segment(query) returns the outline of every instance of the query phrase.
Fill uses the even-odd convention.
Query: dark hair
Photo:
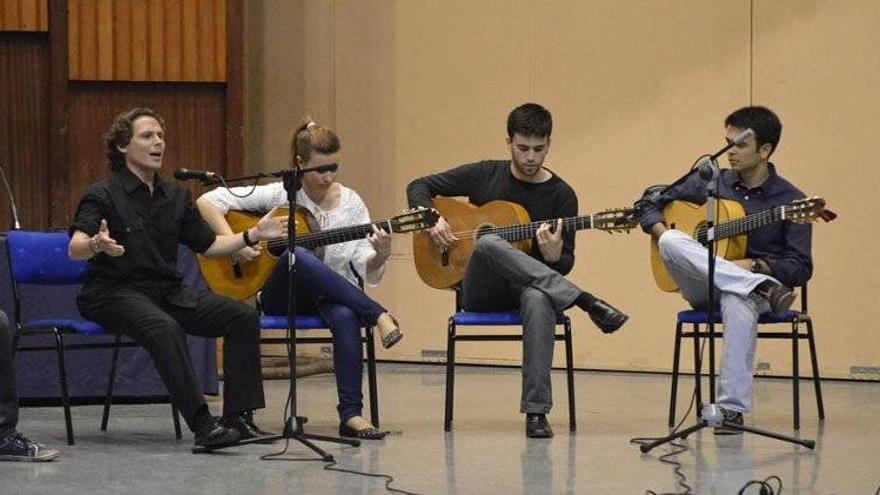
[[[549,111],[540,105],[535,103],[526,103],[516,108],[509,114],[507,122],[507,129],[508,137],[512,139],[515,134],[519,134],[525,137],[550,137],[552,130],[552,117]]]
[[[127,146],[133,137],[133,124],[135,120],[141,117],[146,116],[156,119],[163,129],[165,125],[164,119],[152,109],[138,107],[122,112],[116,116],[110,128],[104,136],[106,147],[106,155],[109,161],[109,168],[113,171],[118,171],[125,167],[125,154],[121,152],[118,148]]]
[[[739,109],[732,113],[726,118],[724,123],[725,127],[733,127],[744,130],[750,128],[754,131],[758,148],[764,144],[771,144],[771,148],[770,155],[775,151],[780,139],[782,128],[781,122],[776,114],[768,108],[760,106],[750,106]]]
[[[306,117],[307,121],[295,130],[292,135],[290,141],[290,148],[292,165],[296,165],[296,157],[299,156],[303,162],[307,162],[311,157],[312,153],[316,152],[324,154],[330,154],[338,152],[342,148],[338,135],[330,128],[317,123]]]

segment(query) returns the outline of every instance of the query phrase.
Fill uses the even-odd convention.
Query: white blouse
[[[288,207],[287,196],[281,181],[255,187],[252,194],[248,195],[252,188],[248,186],[229,188],[219,187],[203,195],[225,215],[230,210],[266,212],[276,206]],[[376,270],[366,273],[366,264],[376,253],[369,241],[365,238],[358,240],[324,246],[324,263],[357,286],[357,278],[351,269],[350,262],[367,284],[374,287],[380,283],[385,271],[385,264]],[[368,209],[358,194],[352,189],[341,184],[340,204],[332,210],[324,210],[310,199],[302,189],[297,192],[297,205],[306,208],[314,216],[322,230],[370,223],[370,219]]]

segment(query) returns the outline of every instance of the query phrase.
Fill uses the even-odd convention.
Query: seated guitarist
[[[389,348],[403,338],[396,321],[382,306],[372,300],[357,285],[359,276],[372,286],[378,285],[384,273],[386,261],[390,253],[390,234],[374,227],[374,233],[366,239],[326,246],[323,261],[310,251],[299,246],[295,247],[297,294],[297,312],[301,314],[319,314],[330,324],[334,346],[334,363],[339,403],[340,435],[373,440],[382,438],[388,433],[380,431],[362,416],[363,398],[362,387],[363,353],[359,330],[363,324],[375,325],[382,336],[383,346]],[[291,139],[291,161],[302,170],[302,189],[297,192],[297,205],[306,208],[317,220],[323,229],[342,227],[370,223],[368,211],[358,193],[336,181],[339,160],[340,140],[332,129],[313,122],[298,127]],[[215,232],[224,233],[231,230],[224,216],[229,210],[266,211],[278,206],[287,206],[287,194],[281,181],[259,186],[250,195],[251,187],[219,188],[204,194],[196,201],[199,211]],[[264,313],[272,315],[286,315],[288,304],[288,256],[285,250],[262,289],[261,303]],[[260,246],[255,244],[237,251],[238,259],[251,260],[261,255]]]
[[[549,150],[552,119],[550,112],[538,104],[527,103],[513,110],[508,117],[508,144],[511,154],[511,160],[485,161],[464,165],[439,174],[419,178],[409,184],[407,192],[410,206],[431,208],[433,196],[465,196],[478,206],[493,200],[506,200],[523,206],[533,221],[548,220],[537,230],[530,254],[525,254],[495,234],[479,237],[466,269],[462,285],[462,305],[464,309],[478,311],[519,310],[523,320],[523,378],[521,412],[526,414],[526,436],[532,438],[548,438],[554,435],[546,417],[552,406],[550,372],[554,347],[554,331],[557,314],[575,305],[588,312],[593,321],[606,333],[615,332],[629,317],[564,278],[574,266],[575,232],[563,232],[561,218],[577,215],[578,207],[576,193],[563,179],[542,165]],[[458,239],[442,216],[429,233],[438,250]]]
[[[757,321],[760,313],[770,311],[780,314],[788,310],[794,299],[794,294],[788,286],[803,285],[812,275],[811,244],[811,225],[784,221],[749,231],[745,260],[717,259],[715,282],[720,309],[724,324],[724,343],[721,365],[718,403],[726,421],[743,424],[743,414],[750,412],[753,384],[753,365],[756,342]],[[745,107],[730,114],[725,120],[726,138],[730,143],[735,136],[750,128],[756,133],[740,145],[732,147],[727,155],[731,168],[722,170],[718,188],[718,198],[734,200],[742,204],[747,215],[786,204],[805,195],[778,174],[769,159],[779,143],[782,126],[777,116],[769,109],[762,107]],[[708,264],[706,248],[687,234],[667,227],[661,210],[672,200],[681,200],[702,204],[706,202],[705,183],[696,172],[653,200],[644,200],[641,227],[658,241],[660,255],[670,274],[680,288],[682,296],[695,308],[705,308],[707,304],[706,284]],[[717,427],[715,434],[737,434],[739,430]]]

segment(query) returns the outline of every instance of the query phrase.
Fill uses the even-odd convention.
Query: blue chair
[[[366,347],[366,354],[371,422],[376,427],[380,427],[379,415],[374,335],[374,330],[372,326],[365,326],[362,341]],[[331,325],[318,315],[303,315],[295,317],[295,327],[297,332],[313,330],[329,330]],[[286,330],[288,327],[287,316],[269,316],[263,315],[261,319],[261,329],[266,330]],[[327,344],[333,342],[332,336],[316,337],[301,337],[297,336],[297,344]],[[262,337],[261,344],[287,344],[289,339],[278,337]]]
[[[472,334],[458,335],[458,326],[522,326],[522,319],[517,311],[489,312],[473,312],[461,310],[460,292],[456,289],[456,312],[448,319],[445,407],[444,430],[450,432],[453,418],[455,355],[457,341],[522,341],[522,333],[512,334]],[[576,421],[571,322],[568,316],[560,314],[555,324],[563,326],[563,333],[554,333],[555,341],[565,341],[567,386],[569,411],[569,428],[572,432],[576,431]]]
[[[110,410],[120,348],[139,347],[137,343],[122,339],[121,334],[111,332],[96,323],[81,318],[55,317],[36,319],[26,319],[22,317],[21,298],[24,285],[80,285],[87,274],[87,262],[71,260],[67,255],[69,238],[66,232],[38,232],[14,230],[8,233],[7,240],[8,252],[13,291],[14,319],[17,330],[13,340],[13,350],[22,352],[55,351],[57,356],[58,369],[68,444],[73,445],[74,441],[67,376],[64,355],[67,350],[99,349],[113,349],[101,426],[101,431],[106,431]],[[20,346],[22,338],[48,334],[54,336],[54,345],[36,345]],[[76,335],[87,337],[97,337],[94,343],[65,343],[65,336]],[[176,405],[171,404],[176,438],[182,437]],[[105,338],[109,335],[115,335],[115,341],[109,342]]]
[[[800,287],[801,311],[790,310],[780,316],[767,312],[759,316],[759,325],[774,325],[783,324],[791,326],[789,331],[757,331],[757,339],[790,339],[792,347],[793,424],[793,429],[800,430],[799,378],[799,343],[803,338],[808,341],[812,368],[813,380],[819,419],[824,421],[825,415],[821,391],[820,376],[812,320],[807,311],[807,285]],[[682,338],[692,338],[694,347],[694,365],[699,362],[700,338],[709,336],[706,331],[700,332],[700,325],[708,325],[708,314],[703,310],[686,310],[678,313],[675,338],[668,426],[674,427],[681,342]],[[701,405],[701,392],[700,373],[695,373],[695,389],[696,403]],[[714,363],[709,362],[709,379],[714,381]],[[715,324],[723,323],[720,312],[716,312]],[[693,331],[689,332],[683,331],[683,325],[693,325]],[[718,338],[723,338],[723,332],[717,329],[714,334]],[[805,323],[806,332],[800,332],[800,323]],[[714,402],[714,396],[710,400]]]

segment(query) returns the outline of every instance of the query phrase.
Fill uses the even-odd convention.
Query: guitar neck
[[[480,235],[495,234],[510,242],[533,238],[537,230],[542,224],[547,223],[555,227],[556,220],[546,220],[544,221],[536,221],[528,223],[494,228],[480,231]],[[594,215],[584,215],[586,216],[571,217],[563,218],[563,227],[564,231],[574,231],[594,228]]]
[[[341,243],[363,239],[373,233],[372,227],[375,226],[388,232],[392,232],[391,225],[389,219],[377,222],[345,227],[330,229],[298,236],[295,238],[295,245],[312,249],[328,245]],[[270,247],[283,246],[287,246],[287,238],[269,240]]]
[[[715,230],[715,238],[719,240],[740,235],[760,227],[784,220],[784,210],[785,206],[779,206],[770,209],[716,225]],[[707,244],[707,232],[705,227],[701,227],[697,232],[695,237],[701,244]]]

